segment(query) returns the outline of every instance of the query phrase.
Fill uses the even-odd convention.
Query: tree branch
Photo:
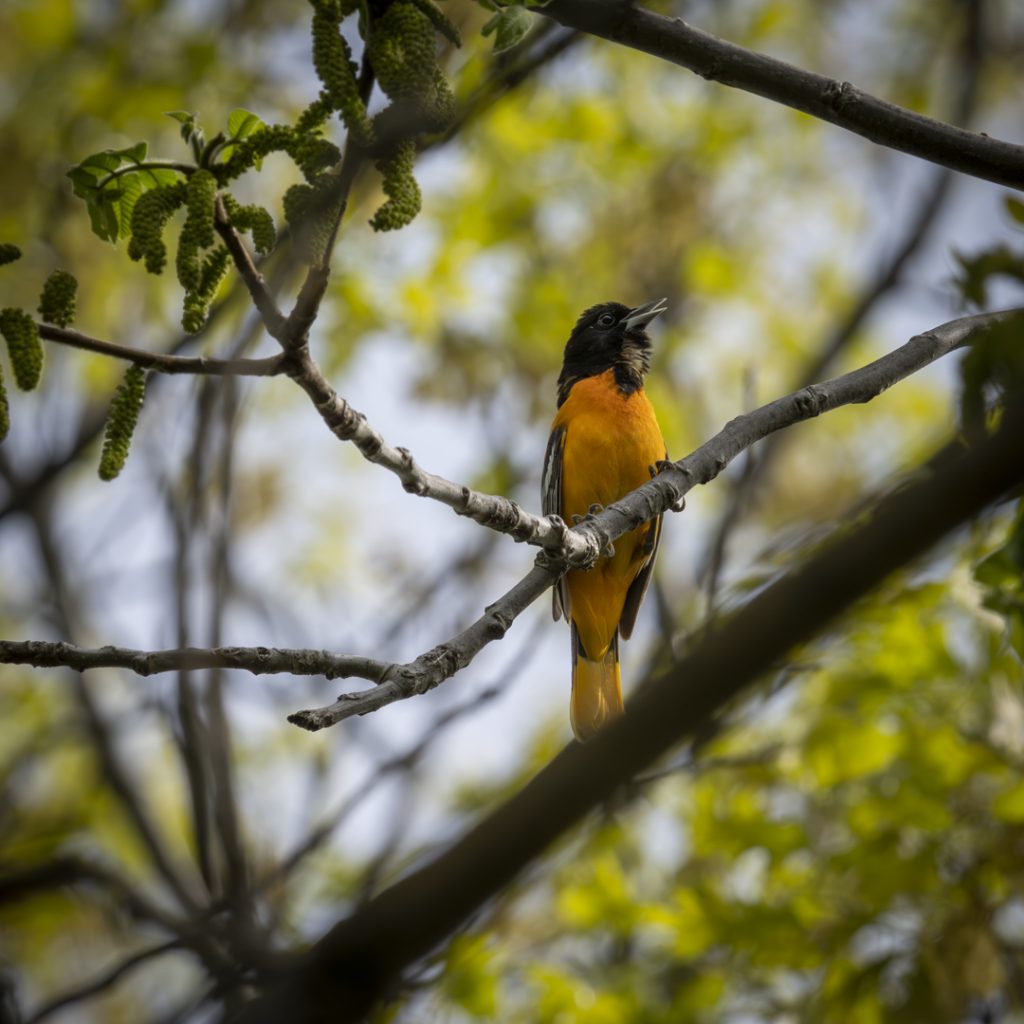
[[[223,199],[219,194],[216,199],[214,225],[225,244],[232,259],[269,334],[285,346],[287,320],[279,308],[271,292],[239,235],[229,221]]]
[[[692,486],[709,482],[740,452],[771,433],[845,404],[867,402],[892,385],[963,344],[975,332],[1013,315],[1024,314],[1024,308],[958,318],[910,340],[904,346],[860,369],[820,384],[807,386],[735,420],[699,449],[597,516],[570,529],[556,516],[539,517],[523,510],[516,502],[504,497],[484,494],[422,470],[407,449],[391,447],[364,417],[335,392],[306,351],[299,352],[287,371],[308,394],[327,425],[340,440],[353,441],[367,460],[395,472],[406,491],[436,500],[486,527],[512,536],[516,540],[540,547],[553,559],[566,562],[568,567],[589,568],[609,542],[672,507]]]
[[[974,315],[955,320],[915,337],[900,348],[859,369],[820,384],[809,386],[735,419],[705,444],[602,512],[565,533],[569,536],[589,535],[588,550],[601,551],[620,536],[660,514],[674,509],[692,487],[712,481],[737,455],[767,435],[846,404],[868,402],[895,383],[965,343],[974,334],[1010,316],[1024,316],[1024,309]],[[410,664],[390,669],[380,685],[372,690],[342,695],[330,706],[297,712],[288,719],[304,728],[319,729],[432,689],[470,662],[488,642],[504,635],[513,620],[551,585],[571,563],[569,555],[550,550],[538,556],[537,565],[466,630]]]
[[[0,663],[25,664],[35,667],[66,667],[81,672],[98,668],[126,668],[141,676],[148,676],[165,672],[216,668],[245,670],[255,675],[288,673],[294,675],[322,675],[328,678],[358,677],[376,681],[382,680],[390,665],[365,657],[337,655],[312,649],[221,647],[209,649],[190,648],[147,651],[108,646],[90,650],[65,642],[19,641],[0,640]]]
[[[842,319],[832,327],[797,378],[801,387],[815,382],[830,369],[834,361],[855,337],[878,303],[903,281],[906,268],[928,241],[943,209],[953,191],[954,174],[949,168],[940,168],[935,171],[917,208],[908,222],[895,249],[881,261],[872,278],[865,282],[859,294]],[[718,582],[725,559],[729,538],[773,467],[787,435],[777,434],[749,453],[742,477],[735,483],[697,576],[705,585],[708,618],[713,616]],[[951,117],[956,123],[966,126],[972,122],[977,101],[980,74],[988,46],[984,29],[986,0],[968,0],[963,9],[964,23],[959,52],[958,90]]]
[[[584,538],[573,534],[557,517],[540,517],[524,511],[516,502],[501,496],[487,495],[423,470],[407,449],[391,446],[363,415],[337,394],[306,349],[295,352],[286,371],[308,395],[327,426],[340,440],[353,442],[367,460],[389,470],[396,475],[407,492],[435,500],[489,528],[556,553],[569,559],[571,564],[583,566],[594,563],[600,551]]]
[[[469,664],[486,645],[503,637],[515,619],[556,581],[563,570],[553,562],[539,558],[547,564],[537,565],[520,581],[480,616],[473,624],[449,640],[433,648],[408,664],[391,666],[376,688],[355,693],[341,694],[335,703],[323,708],[298,711],[288,717],[289,721],[311,731],[316,731],[357,715],[364,715],[396,701],[427,692]]]
[[[572,551],[599,552],[623,534],[672,509],[693,487],[710,482],[740,453],[769,434],[847,404],[868,402],[893,384],[961,346],[975,334],[1011,316],[1024,316],[1024,309],[966,316],[930,330],[864,367],[828,381],[808,386],[729,422],[718,434],[680,461],[667,465],[658,476],[571,530],[556,517],[541,518],[525,512],[508,499],[479,494],[421,471],[403,449],[390,449],[362,416],[336,395],[310,360],[315,377],[331,394],[337,415],[354,437],[366,457],[397,472],[387,453],[398,453],[398,464],[424,490],[409,489],[442,500],[456,488],[472,508],[511,507],[524,522],[547,525],[550,537],[557,529],[574,542],[540,552],[535,567],[465,630],[405,665],[305,649],[221,647],[150,652],[110,647],[88,650],[61,643],[0,641],[0,662],[69,667],[80,671],[100,667],[123,667],[144,675],[184,668],[236,668],[257,674],[282,673],[367,678],[379,684],[374,689],[343,694],[330,706],[299,711],[289,717],[293,723],[314,731],[432,689],[464,667],[489,643],[502,637],[518,615],[553,584],[566,569],[579,563]],[[473,519],[495,528],[492,523],[473,515]],[[320,411],[330,426],[334,419]]]
[[[627,707],[627,713],[585,745],[571,744],[514,796],[436,858],[399,881],[338,924],[307,953],[284,965],[282,986],[248,1008],[240,1017],[242,1024],[262,1024],[286,1018],[293,1024],[338,1024],[360,1020],[405,971],[437,945],[587,813],[690,734],[797,645],[810,640],[855,601],[1024,480],[1019,438],[1024,435],[1024,407],[1019,401],[1007,411],[999,431],[969,450],[954,442],[941,453],[940,468],[882,499],[868,518],[751,600],[717,631],[709,633],[687,657],[641,687]]]
[[[1024,190],[1024,147],[956,127],[876,98],[846,82],[840,82],[724,41],[676,19],[660,15],[622,0],[551,0],[542,12],[561,24],[647,53],[686,68],[710,80],[767,98],[842,127],[871,141],[997,184]]]
[[[75,330],[38,322],[37,327],[41,337],[54,342],[126,360],[142,367],[154,369],[166,374],[177,374],[257,376],[275,376],[284,373],[283,358],[282,354],[260,359],[248,359],[244,358],[223,360],[205,357],[187,357],[146,351],[94,338]]]
[[[181,949],[183,944],[181,939],[173,939],[143,949],[125,958],[91,981],[67,992],[41,1007],[29,1018],[26,1024],[37,1024],[60,1010],[98,995],[114,986],[122,977],[136,968],[155,958]]]

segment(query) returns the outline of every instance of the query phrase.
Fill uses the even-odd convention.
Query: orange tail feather
[[[618,652],[618,638],[617,633],[602,660],[596,661],[589,660],[578,639],[574,624],[572,630],[573,654],[572,685],[570,708],[571,725],[576,738],[581,741],[591,738],[598,730],[623,713],[623,707]]]

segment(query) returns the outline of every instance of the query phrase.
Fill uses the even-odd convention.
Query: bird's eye
[[[610,313],[604,313],[598,319],[597,324],[602,327],[611,327],[616,321],[614,316]]]

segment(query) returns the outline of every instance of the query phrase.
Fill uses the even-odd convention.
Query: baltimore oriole
[[[633,309],[615,301],[591,307],[580,316],[566,345],[558,383],[558,407],[546,451],[542,485],[543,513],[557,514],[570,524],[589,513],[593,506],[607,506],[648,480],[667,453],[655,413],[643,390],[643,379],[649,368],[651,343],[644,328],[666,308],[664,298]],[[589,572],[570,570],[554,588],[553,613],[556,620],[564,613],[571,626],[572,663],[571,724],[577,739],[585,740],[623,711],[618,652],[618,638],[629,639],[649,581],[661,531],[660,517],[616,540],[613,553],[601,557]]]

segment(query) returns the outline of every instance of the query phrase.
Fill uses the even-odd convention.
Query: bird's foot
[[[599,514],[604,511],[604,506],[594,503],[589,506],[588,512],[584,515],[573,514],[571,518],[574,526],[578,525],[585,522],[593,522]],[[616,553],[612,543],[608,542],[604,548],[602,554],[607,557],[612,557]]]
[[[653,478],[672,469],[676,466],[669,458],[657,460],[657,461],[649,467],[650,476]],[[683,511],[686,505],[685,496],[679,495],[673,502],[670,508],[672,511],[679,512]]]

